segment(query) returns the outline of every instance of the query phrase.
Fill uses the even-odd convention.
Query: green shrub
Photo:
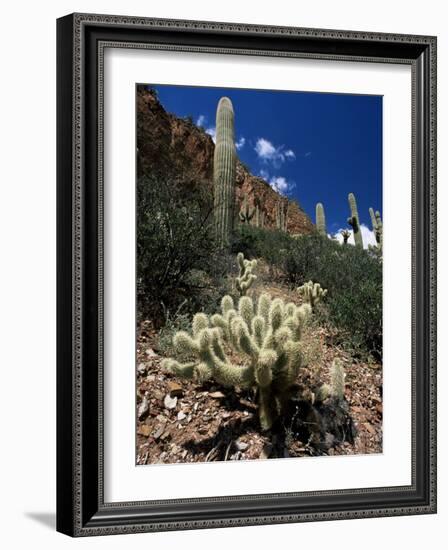
[[[213,308],[226,288],[223,281],[228,270],[229,260],[228,256],[217,249],[213,236],[213,207],[207,189],[200,185],[194,186],[178,177],[144,176],[137,181],[137,294],[139,318],[151,317],[156,327],[163,324],[163,308],[175,312],[181,303],[186,302],[185,312],[195,312],[204,308],[207,302],[211,300]]]
[[[315,235],[298,237],[288,251],[284,265],[286,277],[294,285],[300,285],[309,280],[318,281],[328,292],[325,302],[328,320],[341,331],[341,343],[361,353],[367,351],[380,358],[382,351],[382,264],[376,253],[352,246],[343,246],[334,241]],[[325,318],[325,306],[320,308],[321,317]]]
[[[292,237],[286,233],[241,224],[235,234],[232,249],[233,253],[242,252],[248,258],[263,258],[271,265],[281,269],[287,282],[293,287],[298,287],[310,280],[317,282],[328,291],[324,305],[318,306],[317,313],[321,320],[334,325],[339,331],[339,343],[360,354],[371,353],[377,357],[381,357],[382,351],[382,268],[381,257],[376,248],[366,250],[349,245],[345,246],[316,234]]]
[[[234,233],[231,250],[235,254],[242,252],[246,258],[263,258],[270,264],[274,266],[281,266],[285,259],[285,253],[294,241],[294,239],[284,232],[276,230],[261,228],[245,224],[240,224]]]

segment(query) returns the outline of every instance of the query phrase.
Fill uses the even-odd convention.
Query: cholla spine
[[[317,230],[322,236],[326,237],[327,235],[326,225],[325,214],[324,208],[322,203],[317,203],[316,206],[316,224]]]
[[[312,309],[327,295],[327,289],[323,289],[319,283],[313,283],[313,281],[308,281],[308,282],[297,288],[297,292],[302,296],[305,302],[310,305]]]
[[[173,340],[176,351],[180,353],[185,352],[196,358],[193,362],[181,363],[172,359],[164,359],[162,366],[177,376],[202,381],[212,378],[223,386],[258,387],[259,420],[263,429],[270,429],[277,416],[281,414],[290,396],[290,391],[303,362],[302,345],[300,341],[303,328],[311,312],[310,304],[304,304],[299,307],[292,302],[286,304],[279,298],[272,300],[269,294],[262,294],[256,303],[249,296],[242,296],[239,300],[237,308],[230,296],[224,296],[221,303],[221,312],[210,317],[202,313],[196,314],[193,319],[191,335],[183,331],[176,333]],[[225,346],[248,357],[248,363],[243,365],[232,363],[225,351]]]
[[[347,223],[352,227],[354,236],[355,245],[363,249],[363,241],[361,231],[361,227],[358,212],[356,200],[355,196],[352,192],[348,195],[348,199],[351,211],[351,217],[348,218]]]
[[[249,260],[245,259],[243,253],[239,252],[237,256],[237,261],[239,269],[239,274],[236,279],[236,286],[240,296],[245,296],[247,291],[252,285],[257,278],[253,271],[257,264],[257,260]]]
[[[374,232],[377,245],[380,249],[382,248],[383,238],[383,227],[380,212],[378,211],[374,212],[373,208],[369,208],[369,213],[371,218],[372,226]]]
[[[234,115],[232,103],[230,99],[226,97],[222,97],[218,104],[216,118],[216,142],[214,154],[214,171],[213,175],[214,187],[214,216],[216,237],[219,245],[223,247],[229,244],[234,222],[235,185],[236,177],[236,153],[234,141]]]
[[[249,224],[253,218],[255,214],[255,209],[254,207],[250,207],[248,203],[247,197],[245,194],[243,200],[239,214],[239,218],[242,223],[246,223]]]

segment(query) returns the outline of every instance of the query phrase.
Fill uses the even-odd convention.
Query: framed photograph
[[[436,37],[81,14],[72,14],[57,20],[58,120],[58,359],[57,530],[74,536],[436,513]]]

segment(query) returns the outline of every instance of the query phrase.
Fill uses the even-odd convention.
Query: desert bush
[[[361,354],[369,352],[380,358],[382,351],[382,266],[377,253],[348,245],[343,246],[334,241],[315,235],[301,237],[289,248],[284,267],[287,278],[294,285],[299,285],[310,279],[317,281],[328,290],[324,307],[318,308],[318,314],[340,330],[340,343]]]
[[[241,252],[247,258],[264,258],[270,265],[277,266],[281,266],[285,260],[286,252],[295,240],[286,233],[278,230],[260,228],[246,224],[239,224],[234,233],[231,250],[235,254]]]
[[[230,260],[226,254],[218,251],[213,238],[213,209],[209,194],[204,186],[198,185],[194,187],[185,184],[181,177],[142,176],[137,183],[137,294],[139,317],[151,317],[157,327],[163,324],[163,308],[174,311],[185,301],[184,312],[191,313],[209,307],[214,307],[226,289],[224,282]]]

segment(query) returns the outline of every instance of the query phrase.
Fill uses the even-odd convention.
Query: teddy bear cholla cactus
[[[302,296],[306,303],[310,305],[313,310],[315,305],[323,298],[327,295],[327,289],[322,288],[319,283],[313,283],[313,281],[309,281],[301,286],[297,288],[297,292]]]
[[[272,300],[268,294],[262,294],[255,304],[251,297],[244,296],[240,298],[236,309],[231,296],[224,296],[221,305],[221,314],[216,314],[210,317],[202,313],[196,314],[193,319],[191,335],[183,331],[176,333],[173,342],[176,350],[195,357],[194,361],[183,363],[170,359],[163,360],[162,366],[177,376],[196,380],[200,382],[212,378],[222,386],[257,387],[260,423],[263,429],[269,429],[279,414],[281,414],[290,396],[290,391],[303,361],[301,338],[302,330],[311,311],[309,303],[298,307],[293,303],[285,303],[279,298]],[[226,349],[230,349],[247,358],[246,362],[241,365],[233,363],[226,354]]]
[[[236,286],[240,296],[245,296],[248,289],[250,288],[257,277],[253,272],[257,264],[257,260],[250,260],[244,259],[244,255],[240,252],[237,256],[237,261],[239,268],[239,274],[236,278]]]

